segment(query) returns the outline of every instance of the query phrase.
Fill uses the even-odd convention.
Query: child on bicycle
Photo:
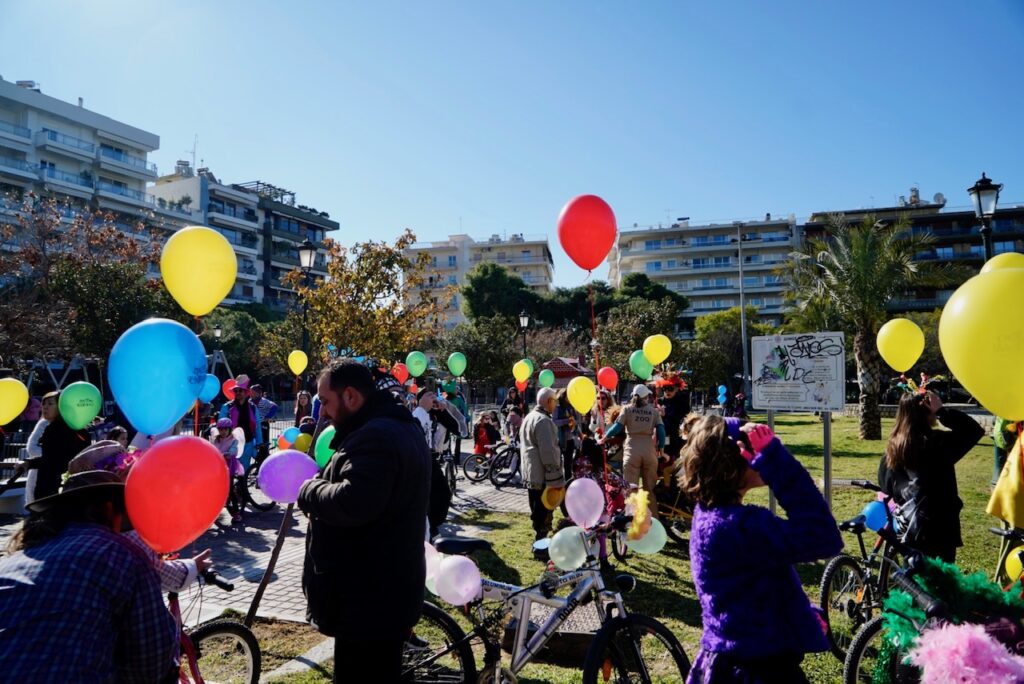
[[[239,457],[243,449],[240,445],[238,437],[232,430],[232,424],[230,418],[220,418],[216,424],[217,431],[215,435],[211,436],[211,441],[225,459],[232,485],[229,489],[229,497],[226,505],[234,523],[241,521],[242,500],[238,492],[239,486],[239,479],[245,476]]]
[[[474,448],[473,453],[476,455],[487,455],[489,450],[493,450],[493,446],[501,441],[501,436],[497,427],[493,424],[491,413],[483,413],[474,430]]]
[[[688,678],[689,684],[728,683],[758,684],[807,682],[800,665],[805,653],[828,650],[823,621],[804,593],[793,564],[826,558],[839,552],[844,544],[829,508],[808,473],[765,425],[744,424],[738,419],[708,415],[692,426],[685,450],[680,486],[695,503],[690,542],[691,571],[701,605],[704,630],[700,651]],[[742,504],[748,490],[769,485],[788,517],[783,520],[760,506]]]

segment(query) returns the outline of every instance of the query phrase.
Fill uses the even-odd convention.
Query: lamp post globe
[[[993,250],[991,220],[995,213],[1002,184],[993,183],[983,172],[981,177],[968,191],[971,197],[976,216],[982,223],[981,233],[983,238],[986,261],[992,258]]]

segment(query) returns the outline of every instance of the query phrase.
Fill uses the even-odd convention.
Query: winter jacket
[[[561,452],[559,447],[557,429],[549,413],[538,406],[524,418],[519,432],[520,442],[522,477],[529,489],[541,490],[548,486],[553,487],[564,487],[565,483]]]
[[[344,639],[405,639],[420,617],[424,593],[425,569],[423,540],[429,495],[431,459],[420,427],[410,413],[387,392],[378,392],[338,430],[330,445],[334,453],[321,475],[303,484],[297,501],[299,508],[309,516],[302,586],[308,603],[307,617],[322,633]]]
[[[917,513],[920,532],[918,538],[912,542],[930,548],[938,546],[962,546],[960,515],[963,503],[958,494],[955,466],[985,434],[984,428],[968,414],[944,406],[937,414],[938,421],[949,431],[930,429],[923,441],[923,452],[917,456],[918,466],[916,470],[889,470],[884,454],[880,461],[878,476],[880,487],[900,505],[909,499],[914,498],[918,501]]]
[[[59,414],[44,430],[41,439],[41,457],[38,462],[38,471],[34,493],[36,500],[59,492],[62,476],[67,470],[68,465],[75,456],[91,444],[89,433],[85,430],[73,430]]]
[[[691,570],[701,606],[704,631],[700,645],[704,651],[728,654],[734,658],[746,660],[827,650],[828,646],[822,625],[803,589],[793,564],[830,557],[840,551],[844,544],[828,506],[807,472],[776,438],[772,440],[750,463],[773,492],[788,516],[784,519],[759,506],[739,504],[695,508],[690,541]],[[740,681],[725,677],[722,682]]]
[[[249,425],[251,432],[245,433],[246,445],[258,445],[263,443],[260,427],[263,418],[259,410],[251,400],[248,404],[251,423]],[[219,413],[219,417],[223,418],[225,417],[230,418],[233,428],[239,427],[239,413],[237,405],[234,401],[230,401],[222,406]]]

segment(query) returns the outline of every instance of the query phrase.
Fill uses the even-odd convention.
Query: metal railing
[[[94,188],[93,181],[89,178],[77,174],[73,174],[51,167],[40,167],[40,174],[42,177],[60,181],[67,183],[89,188]]]
[[[36,166],[24,160],[17,159],[12,157],[0,156],[0,166],[4,166],[9,168],[13,168],[28,172],[33,172],[36,170]]]
[[[0,131],[26,138],[31,138],[31,133],[30,129],[20,126],[1,121],[0,122]]]
[[[37,139],[40,138],[66,146],[81,150],[93,154],[96,148],[95,144],[79,138],[48,129],[44,129],[37,134]]]
[[[155,200],[144,192],[121,186],[105,181],[99,181],[96,185],[97,190],[111,193],[130,198],[142,202],[155,205]]]
[[[143,159],[115,149],[101,146],[98,153],[99,155],[146,172],[157,174],[157,164],[150,163]]]

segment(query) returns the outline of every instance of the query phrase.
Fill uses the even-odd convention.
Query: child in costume
[[[680,486],[695,503],[690,542],[691,569],[702,612],[704,630],[700,650],[687,681],[691,684],[797,684],[807,681],[800,667],[804,654],[828,650],[823,621],[804,593],[793,564],[831,557],[842,549],[843,543],[833,516],[807,471],[791,455],[766,425],[742,424],[741,420],[708,415],[692,426],[685,449]],[[780,519],[763,507],[742,504],[744,495],[753,488],[769,485],[788,517]]]
[[[244,438],[240,441],[240,436],[232,428],[232,421],[228,418],[220,418],[216,424],[217,432],[210,438],[212,443],[224,457],[232,485],[229,490],[229,497],[226,505],[234,523],[241,520],[242,499],[238,491],[240,487],[239,478],[244,478],[245,472],[239,459],[244,447]]]

